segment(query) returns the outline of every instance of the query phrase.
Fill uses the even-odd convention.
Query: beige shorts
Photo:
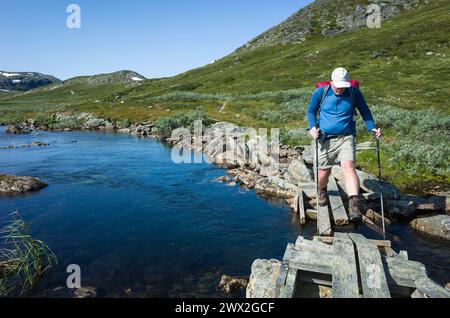
[[[347,136],[339,137],[327,140],[323,143],[319,141],[319,169],[327,169],[332,168],[333,165],[339,162],[346,161],[351,161],[355,162],[356,156],[355,136],[351,135]],[[315,145],[316,143],[314,139],[312,147],[314,154],[315,159]]]

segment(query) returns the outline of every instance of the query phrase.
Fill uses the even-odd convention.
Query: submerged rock
[[[411,226],[416,230],[424,234],[429,235],[433,237],[450,241],[450,215],[435,215],[437,216],[427,217],[416,219],[410,222]]]
[[[221,280],[218,286],[224,293],[230,294],[242,289],[246,288],[249,282],[245,279],[240,279],[232,277],[226,275],[222,275]]]
[[[407,219],[409,220],[415,218],[417,213],[416,207],[417,207],[415,203],[413,201],[393,200],[387,200],[386,203],[387,210],[395,217],[403,219]]]
[[[26,177],[16,176],[10,175],[0,174],[0,193],[5,193],[26,192],[35,191],[39,190],[48,186],[49,185],[45,183],[36,178],[30,177]]]
[[[281,262],[273,259],[271,260],[258,259],[253,262],[251,269],[251,275],[247,286],[246,293],[246,298],[276,298],[276,283],[277,279],[280,274],[281,266]]]
[[[28,134],[32,132],[33,131],[29,128],[24,126],[16,125],[15,126],[11,126],[6,129],[5,132],[5,133],[14,134]]]
[[[93,298],[97,297],[97,289],[94,287],[82,287],[84,288],[77,289],[74,293],[75,298]]]

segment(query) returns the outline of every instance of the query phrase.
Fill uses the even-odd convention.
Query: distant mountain
[[[0,91],[26,91],[37,88],[49,85],[49,84],[58,83],[62,81],[57,78],[52,76],[34,72],[12,72],[0,71]]]
[[[85,76],[77,77],[64,81],[64,84],[72,85],[73,84],[87,84],[95,86],[103,85],[108,84],[127,84],[140,83],[146,80],[145,77],[133,71],[126,70],[122,70],[117,72],[105,74],[101,74],[92,76]]]
[[[371,4],[377,4],[380,8],[381,21],[385,22],[397,16],[403,12],[417,7],[422,3],[427,3],[430,1],[418,0],[316,0],[304,8],[298,11],[285,21],[263,33],[252,40],[237,50],[248,49],[254,49],[260,47],[266,47],[281,44],[302,43],[315,36],[334,36],[366,27],[367,25],[368,6]]]

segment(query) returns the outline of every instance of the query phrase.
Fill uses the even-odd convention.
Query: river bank
[[[105,132],[113,132],[123,135],[131,134],[143,137],[157,138],[172,147],[171,152],[178,147],[200,151],[207,155],[209,161],[227,169],[227,175],[221,175],[217,180],[224,181],[232,187],[237,186],[244,189],[252,189],[262,195],[285,200],[289,203],[295,195],[297,187],[296,182],[305,183],[311,180],[311,156],[308,156],[308,146],[293,148],[283,145],[278,145],[280,162],[274,165],[270,150],[277,149],[276,145],[271,144],[257,137],[246,139],[243,135],[246,130],[234,124],[222,122],[214,124],[202,133],[202,143],[197,143],[195,137],[180,138],[181,133],[173,138],[164,138],[156,133],[153,123],[147,122],[131,124],[126,128],[87,116],[95,125],[79,127],[62,127],[55,130],[69,132],[78,129]],[[390,217],[392,224],[389,230],[398,234],[403,240],[402,244],[410,239],[400,234],[407,228],[407,233],[413,233],[413,228],[406,222],[419,216],[445,215],[445,202],[439,196],[424,198],[402,194],[398,192],[395,188],[388,185],[386,189],[386,196],[391,198]],[[444,245],[446,232],[436,235],[435,230],[439,225],[435,224],[431,230],[426,228],[423,232],[430,232],[426,237],[434,236],[439,242]],[[368,198],[366,205],[367,210],[377,210],[378,201]],[[310,206],[313,207],[315,202],[314,192],[305,187]],[[362,171],[358,173],[363,180],[362,184],[369,184],[366,180],[374,180],[371,176]],[[33,130],[51,130],[45,127],[34,125]],[[224,155],[224,149],[233,150],[234,155]],[[339,171],[336,166],[333,173],[339,179]],[[31,120],[24,126],[32,128]],[[440,225],[441,229],[445,229],[445,222]],[[409,247],[401,247],[409,251]],[[430,238],[425,238],[424,242]],[[73,142],[77,140],[69,140]]]

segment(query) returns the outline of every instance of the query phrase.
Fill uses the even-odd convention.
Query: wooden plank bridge
[[[280,298],[288,298],[301,297],[301,290],[307,286],[328,287],[331,291],[331,298],[382,298],[401,297],[424,298],[450,298],[450,293],[429,278],[424,265],[407,259],[406,253],[398,254],[391,249],[389,241],[378,241],[368,240],[362,235],[351,233],[335,233],[333,237],[315,237],[313,241],[298,237],[296,244],[288,244],[282,263],[281,271],[276,284],[276,294]]]
[[[450,293],[429,278],[424,265],[408,259],[407,252],[401,250],[398,254],[392,250],[390,241],[369,240],[360,234],[339,232],[339,227],[349,225],[349,219],[341,196],[345,190],[341,193],[337,181],[331,176],[328,186],[329,206],[319,207],[318,211],[305,208],[305,197],[314,198],[316,190],[314,183],[300,184],[298,192],[294,199],[294,211],[299,214],[300,224],[305,224],[308,218],[317,220],[317,236],[312,240],[307,240],[302,237],[298,238],[295,244],[288,244],[282,263],[281,271],[276,284],[276,295],[281,298],[305,297],[302,293],[307,289],[327,288],[332,298],[381,298],[402,297],[425,298],[450,298]],[[378,231],[382,230],[367,218],[363,217],[370,227]],[[379,195],[375,193],[365,193],[366,197],[374,198]]]

